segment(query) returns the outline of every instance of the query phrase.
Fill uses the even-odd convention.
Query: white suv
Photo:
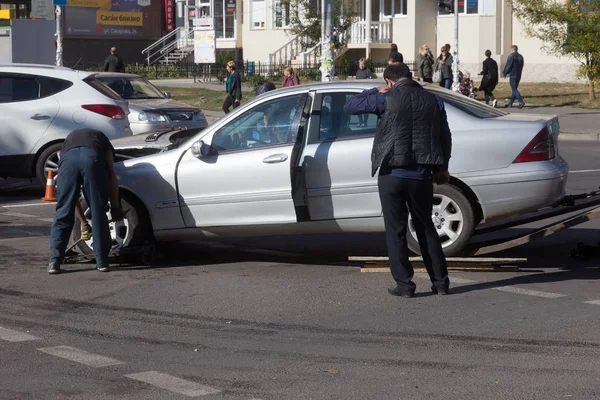
[[[0,65],[0,177],[30,178],[35,177],[44,185],[48,169],[56,171],[58,164],[58,152],[62,148],[62,143],[71,131],[82,128],[92,128],[101,131],[110,139],[132,135],[127,116],[129,112],[127,103],[119,95],[95,78],[92,73],[73,70],[68,68],[45,65],[25,64]]]

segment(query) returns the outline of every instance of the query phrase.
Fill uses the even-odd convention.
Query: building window
[[[491,10],[494,9],[495,11],[495,0],[459,0],[458,3],[458,14],[480,14],[480,2],[482,7],[486,10],[485,14],[490,15]],[[439,15],[445,15],[454,14],[454,0],[438,0],[438,9]]]
[[[273,7],[273,28],[284,28],[288,26],[289,21],[290,9],[290,5],[289,1],[274,0]]]
[[[266,0],[251,0],[251,22],[252,20],[251,29],[264,29],[266,24]]]
[[[408,0],[384,0],[384,16],[388,16],[407,15],[407,4]]]
[[[214,0],[213,7],[214,5],[214,23],[216,38],[221,39],[236,39],[236,2],[231,0]]]

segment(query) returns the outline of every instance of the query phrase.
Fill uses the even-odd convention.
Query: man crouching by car
[[[425,265],[432,283],[431,290],[438,294],[447,294],[449,287],[447,266],[440,239],[432,220],[433,196],[433,183],[444,184],[449,182],[448,165],[451,153],[451,136],[443,101],[437,96],[424,89],[418,82],[412,80],[409,68],[403,62],[386,66],[384,73],[386,85],[365,91],[350,98],[343,109],[350,114],[374,113],[380,118],[375,137],[372,152],[372,177],[379,168],[378,185],[386,232],[386,239],[391,270],[396,286],[387,290],[393,295],[404,297],[413,297],[416,287],[412,280],[414,271],[409,259],[406,235],[410,212]]]

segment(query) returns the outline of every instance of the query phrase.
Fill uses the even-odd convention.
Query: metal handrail
[[[185,32],[185,28],[178,28],[163,37],[142,51],[142,54],[146,54],[147,65],[150,66],[166,56],[172,51],[179,46],[181,37],[177,37],[183,32]],[[193,34],[193,27],[183,37],[186,44]]]
[[[141,51],[142,55],[148,52],[159,45],[164,42],[171,37],[174,36],[180,31],[184,30],[186,28],[181,27],[174,30],[160,39]]]

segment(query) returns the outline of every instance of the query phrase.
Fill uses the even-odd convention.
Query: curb
[[[569,140],[573,141],[577,140],[586,141],[593,141],[600,140],[600,134],[594,133],[562,133],[562,131],[559,135],[559,140]]]

